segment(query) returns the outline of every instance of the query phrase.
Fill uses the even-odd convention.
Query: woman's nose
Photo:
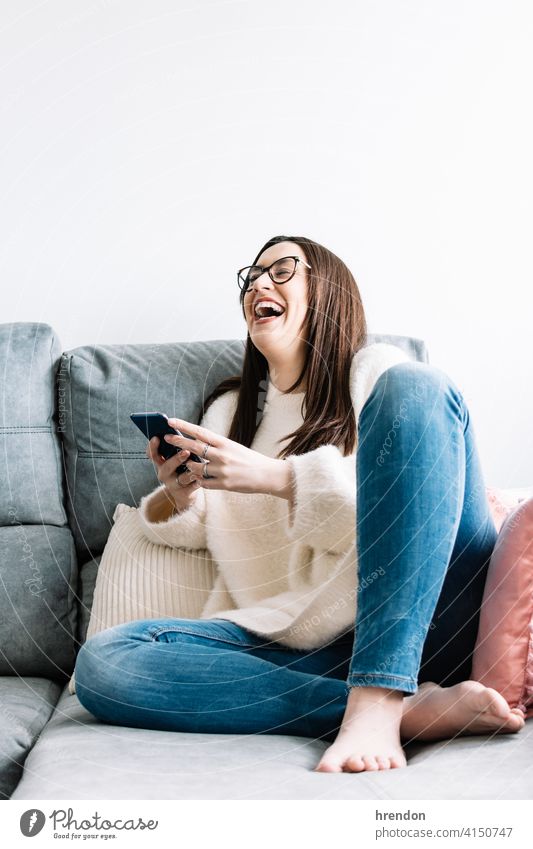
[[[275,288],[274,284],[267,275],[265,281],[264,279],[258,287],[254,283],[254,287],[252,290],[254,300],[258,295],[271,293]]]

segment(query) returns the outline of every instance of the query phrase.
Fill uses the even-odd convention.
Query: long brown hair
[[[302,411],[303,423],[298,429],[287,435],[293,439],[278,456],[279,460],[291,454],[303,454],[323,445],[332,444],[344,450],[344,457],[354,453],[356,442],[355,418],[349,383],[351,362],[355,353],[366,344],[367,330],[365,314],[358,286],[352,274],[342,260],[322,245],[304,237],[280,235],[269,239],[259,251],[252,263],[256,263],[261,254],[271,246],[286,241],[299,244],[312,270],[306,269],[308,284],[308,311],[302,330],[307,346],[304,366],[296,381],[286,392],[294,391],[307,375],[307,387]],[[268,360],[254,345],[248,332],[246,342],[242,374],[224,379],[204,401],[203,413],[220,394],[239,388],[237,405],[228,435],[229,439],[250,447],[262,418],[263,404],[268,386]],[[244,313],[244,290],[240,290],[240,303]]]

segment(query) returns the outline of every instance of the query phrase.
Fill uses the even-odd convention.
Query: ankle
[[[343,719],[343,731],[348,731],[361,722],[392,722],[399,725],[402,717],[403,692],[380,687],[355,687],[350,689]]]
[[[387,703],[392,704],[402,702],[405,695],[403,691],[389,688],[372,686],[354,686],[349,688],[348,703]]]

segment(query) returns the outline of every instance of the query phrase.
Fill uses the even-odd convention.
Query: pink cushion
[[[520,502],[533,495],[533,488],[523,488],[505,489],[486,486],[486,493],[490,508],[491,514],[497,530],[499,531],[506,517]]]
[[[523,501],[506,516],[500,529],[488,570],[481,611],[478,635],[473,656],[471,678],[495,689],[505,697],[510,706],[522,708],[528,717],[533,716],[533,496]]]

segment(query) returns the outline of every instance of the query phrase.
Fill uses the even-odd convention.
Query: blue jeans
[[[444,372],[423,362],[398,363],[379,376],[359,418],[356,459],[358,576],[357,613],[354,628],[315,650],[296,650],[267,640],[225,619],[145,619],[119,625],[94,635],[81,646],[75,668],[77,696],[84,707],[104,722],[134,727],[212,733],[289,734],[333,740],[341,725],[350,688],[375,685],[414,694],[419,683],[430,680],[448,686],[469,677],[486,574],[497,533],[490,511],[468,411],[461,393]]]

